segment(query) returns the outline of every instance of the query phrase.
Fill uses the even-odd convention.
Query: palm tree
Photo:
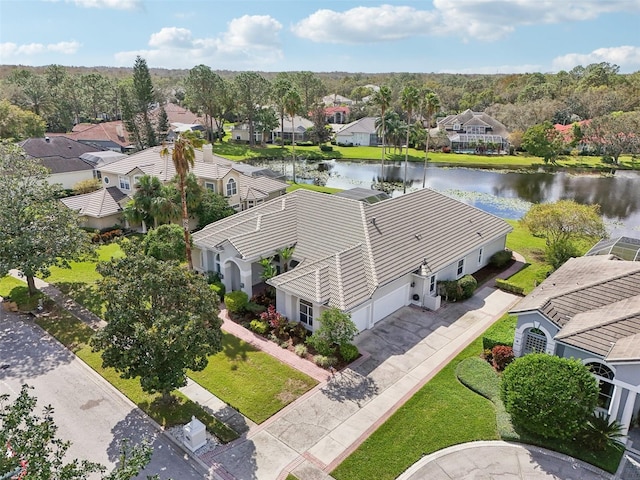
[[[380,117],[382,125],[382,143],[381,166],[381,177],[384,181],[384,172],[385,148],[385,135],[386,131],[385,124],[385,114],[388,108],[390,108],[392,101],[392,93],[390,88],[386,86],[381,86],[379,90],[372,95],[372,102],[380,108]]]
[[[287,247],[277,250],[277,253],[279,256],[283,266],[283,272],[287,272],[289,269],[289,263],[293,256],[295,248],[295,244],[291,246]]]
[[[291,142],[292,148],[292,167],[293,165],[292,177],[293,183],[296,183],[295,164],[296,164],[295,149],[295,136],[294,119],[301,106],[302,102],[301,96],[295,88],[290,88],[285,95],[284,100],[285,111],[290,118],[292,127],[292,138]]]
[[[407,113],[406,143],[403,185],[403,193],[406,193],[407,172],[409,139],[411,129],[409,128],[414,110],[420,105],[420,95],[418,89],[412,85],[408,85],[403,89],[401,101],[402,107]]]
[[[427,121],[426,130],[425,159],[423,173],[423,182],[422,186],[424,189],[426,182],[426,176],[428,160],[428,156],[431,122],[432,116],[439,110],[440,106],[439,98],[435,92],[427,91],[422,100],[426,116],[426,123]]]
[[[191,255],[191,245],[189,229],[189,219],[187,206],[186,189],[185,187],[187,175],[190,169],[194,166],[195,156],[195,147],[201,147],[203,143],[202,139],[193,132],[188,131],[179,134],[174,143],[172,151],[168,147],[163,147],[160,153],[164,158],[170,153],[179,182],[179,189],[181,198],[182,212],[182,224],[184,232],[187,262],[190,270],[194,269]]]
[[[162,195],[162,183],[159,178],[154,176],[145,175],[139,178],[133,198],[137,207],[142,211],[143,215],[142,222],[144,221],[143,230],[146,230],[146,225],[153,224],[154,228],[157,228],[158,224],[157,214],[154,208],[154,203],[156,198]]]

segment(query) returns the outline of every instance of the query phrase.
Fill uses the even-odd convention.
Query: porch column
[[[637,395],[637,392],[633,391],[629,391],[626,401],[621,420],[622,430],[622,434],[626,436],[629,430],[630,423],[632,418],[634,408]]]
[[[607,412],[611,421],[617,419],[622,393],[622,387],[614,384],[614,390],[612,400],[609,408]]]

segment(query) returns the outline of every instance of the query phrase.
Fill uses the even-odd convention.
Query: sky
[[[503,73],[554,72],[592,63],[607,62],[618,65],[622,74],[640,71],[640,0],[389,0],[382,2],[371,0],[123,0],[0,0],[0,64],[37,66],[55,64],[70,66],[133,66],[136,56],[145,58],[149,67],[188,69],[203,63],[215,70],[346,72]]]

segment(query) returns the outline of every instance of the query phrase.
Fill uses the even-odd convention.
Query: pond
[[[427,169],[426,186],[503,218],[518,219],[528,210],[532,203],[551,202],[561,199],[572,199],[581,204],[599,204],[608,229],[611,236],[640,236],[640,172],[619,170],[612,173],[603,174],[591,172],[560,171],[553,173],[535,170],[527,171],[506,171],[429,165]],[[371,188],[380,188],[381,162],[374,163],[339,161],[333,161],[319,163],[301,163],[297,166],[298,180],[343,189],[358,187]],[[403,162],[385,162],[385,181],[382,188],[393,196],[402,195]],[[409,163],[407,171],[407,192],[422,188],[423,164]],[[267,165],[274,170],[291,174],[291,164],[271,163]]]

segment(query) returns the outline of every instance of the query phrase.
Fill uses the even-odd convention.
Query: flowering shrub
[[[274,330],[278,334],[282,332],[284,328],[287,324],[287,318],[277,312],[274,305],[269,305],[266,312],[264,312],[260,315],[260,319],[268,323],[272,330]]]

